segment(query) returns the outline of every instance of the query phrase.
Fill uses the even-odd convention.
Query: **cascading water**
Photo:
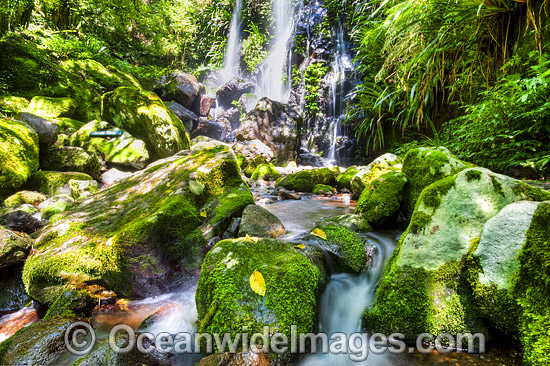
[[[344,30],[340,21],[336,33],[336,40],[334,56],[331,65],[332,70],[331,75],[329,95],[330,95],[329,118],[331,118],[330,128],[331,132],[331,144],[327,156],[329,162],[336,162],[336,149],[338,136],[340,135],[340,124],[345,118],[345,113],[344,102],[346,90],[345,91],[346,70],[350,70],[353,68],[344,39]]]
[[[361,332],[361,318],[364,310],[374,302],[376,285],[380,280],[384,271],[385,264],[395,247],[400,233],[369,233],[365,234],[368,241],[375,249],[370,267],[366,273],[359,275],[355,275],[343,273],[333,274],[329,283],[322,296],[320,307],[320,318],[319,331],[327,334],[330,339],[331,334],[342,333],[349,335]],[[323,366],[370,365],[377,365],[369,359],[362,362],[354,362],[347,353],[336,354],[331,353],[327,354],[312,354],[302,361],[301,366]]]
[[[291,77],[291,66],[289,60],[289,43],[293,33],[294,21],[294,6],[292,0],[277,0],[273,2],[273,15],[275,19],[275,37],[271,48],[269,54],[260,69],[260,73],[258,79],[258,88],[257,92],[258,96],[265,96],[278,101],[287,102],[290,90],[287,85]]]
[[[242,7],[242,0],[235,0],[230,29],[225,51],[224,60],[224,66],[220,73],[220,75],[222,82],[226,82],[232,78],[239,75],[240,62],[241,50],[240,52],[241,42],[240,38],[242,27],[241,13]]]

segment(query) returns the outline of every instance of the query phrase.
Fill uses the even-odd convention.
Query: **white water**
[[[293,32],[294,22],[294,9],[293,0],[273,0],[273,15],[275,19],[275,36],[268,56],[260,68],[260,72],[257,92],[258,96],[265,96],[278,101],[287,102],[289,97],[290,90],[289,86],[291,77],[291,72],[289,59],[290,55],[289,46],[290,40]]]
[[[234,77],[239,76],[240,72],[241,40],[240,37],[242,29],[242,20],[240,15],[242,8],[242,0],[236,0],[234,6],[230,28],[229,34],[226,46],[224,58],[224,66],[220,73],[222,83],[225,83]]]
[[[336,161],[336,149],[337,139],[339,135],[339,125],[345,118],[344,102],[346,71],[353,68],[344,39],[344,32],[342,24],[339,22],[336,37],[336,43],[334,51],[334,56],[331,67],[330,91],[329,89],[330,101],[329,116],[331,120],[330,128],[331,132],[331,146],[328,153],[327,158],[330,163]]]
[[[369,233],[365,234],[370,244],[375,246],[376,250],[373,257],[372,263],[367,273],[356,275],[341,273],[333,275],[322,297],[320,307],[320,318],[319,331],[325,333],[330,337],[333,333],[344,333],[348,335],[355,333],[362,332],[361,325],[361,318],[364,311],[368,306],[372,305],[375,299],[375,289],[383,274],[386,261],[394,250],[399,234],[395,232],[390,234],[382,233]],[[327,354],[317,353],[307,357],[299,366],[335,366],[358,365],[378,365],[379,355],[375,361],[370,355],[364,362],[354,362],[347,353],[337,354]]]

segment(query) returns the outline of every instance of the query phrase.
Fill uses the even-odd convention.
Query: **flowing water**
[[[227,82],[232,78],[239,75],[239,71],[241,51],[241,41],[240,37],[242,29],[242,21],[241,16],[242,4],[242,0],[236,0],[234,6],[230,28],[224,56],[224,66],[220,73],[220,75],[222,82]]]

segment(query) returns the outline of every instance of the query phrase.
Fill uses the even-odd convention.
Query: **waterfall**
[[[230,29],[225,51],[224,60],[224,66],[220,73],[222,82],[226,82],[232,78],[239,75],[240,58],[241,54],[240,50],[241,42],[240,38],[242,27],[241,11],[242,9],[242,0],[235,0]]]
[[[288,102],[288,95],[290,91],[288,85],[291,78],[291,66],[289,60],[289,44],[293,31],[294,6],[292,0],[277,0],[273,2],[273,15],[275,19],[275,37],[268,56],[261,67],[258,84],[259,84],[257,94],[260,96],[266,96],[274,100]]]
[[[331,63],[332,75],[330,81],[330,87],[329,91],[330,99],[329,117],[331,120],[330,126],[331,136],[330,135],[331,145],[326,158],[331,162],[336,162],[336,148],[338,136],[341,135],[339,128],[340,123],[345,119],[345,110],[344,106],[345,90],[346,70],[354,69],[344,40],[344,30],[341,22],[339,22],[336,34],[336,39],[333,59]]]

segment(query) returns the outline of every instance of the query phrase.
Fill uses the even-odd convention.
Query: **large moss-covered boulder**
[[[307,192],[312,193],[316,185],[321,184],[331,186],[335,186],[336,182],[336,176],[338,172],[329,168],[320,168],[322,169],[305,170],[286,176],[277,182],[277,187],[284,187],[284,188],[301,192]]]
[[[0,344],[0,364],[7,365],[37,365],[52,364],[56,362],[62,353],[67,351],[64,340],[65,332],[73,322],[79,321],[76,318],[59,316],[49,320],[36,323],[30,325],[17,331],[14,335]]]
[[[23,262],[31,248],[32,241],[28,236],[8,230],[0,226],[0,270]]]
[[[339,174],[336,179],[337,183],[337,186],[340,190],[345,189],[351,190],[351,181],[356,174],[360,171],[362,167],[353,166],[349,166],[344,172]]]
[[[102,115],[105,120],[128,132],[133,136],[144,141],[150,156],[156,158],[163,158],[190,147],[190,141],[182,122],[171,110],[167,108],[159,97],[155,94],[141,89],[130,87],[121,87],[102,96]]]
[[[41,164],[41,169],[53,171],[74,172],[84,173],[89,175],[95,179],[100,179],[101,167],[97,156],[92,152],[90,153],[82,148],[78,147],[61,146],[61,147],[54,146],[42,153]]]
[[[386,332],[401,332],[411,339],[424,332],[433,334],[479,332],[489,335],[482,313],[478,311],[467,278],[468,256],[477,249],[486,223],[511,203],[523,200],[539,201],[550,198],[550,193],[529,186],[521,182],[482,168],[471,168],[432,184],[425,188],[419,198],[411,221],[389,262],[377,295],[375,307],[368,312],[367,323],[372,328]]]
[[[65,117],[70,118],[73,114],[77,107],[77,103],[74,99],[66,97],[54,98],[39,96],[35,96],[26,109],[26,112],[48,119],[53,118]]]
[[[74,172],[43,171],[38,171],[32,175],[27,184],[27,188],[50,196],[54,196],[60,194],[70,194],[70,189],[68,185],[70,180],[92,180],[92,177],[84,173]]]
[[[28,191],[20,191],[9,197],[4,201],[4,205],[8,208],[16,208],[22,205],[27,204],[34,205],[38,205],[48,198],[43,194],[38,192]]]
[[[326,282],[324,271],[314,264],[323,260],[319,250],[308,251],[298,248],[292,243],[270,239],[258,240],[243,238],[221,241],[208,253],[203,263],[196,296],[196,303],[199,319],[199,332],[218,333],[242,333],[246,326],[249,334],[262,333],[264,325],[269,327],[269,335],[280,332],[290,337],[291,326],[295,325],[298,333],[314,332],[318,305],[317,300]],[[259,294],[252,290],[250,280],[255,271],[260,273],[265,283],[265,294]],[[308,255],[314,255],[316,259],[312,260]]]
[[[404,174],[398,171],[394,171],[382,175],[376,179],[362,192],[357,204],[355,211],[356,214],[360,214],[370,223],[374,225],[381,225],[389,219],[396,216],[400,208],[403,197],[404,188],[407,180]]]
[[[325,226],[320,225],[310,232],[303,234],[300,239],[310,243],[315,243],[315,245],[322,248],[332,256],[337,269],[346,272],[359,273],[364,269],[367,261],[365,242],[360,236],[345,225],[341,225],[328,221],[324,221]]]
[[[438,148],[419,148],[410,150],[404,157],[403,166],[403,173],[407,176],[408,180],[405,190],[405,199],[404,206],[406,217],[411,217],[417,200],[424,188],[433,183],[446,177],[454,175],[467,168],[467,164],[458,159],[443,146]]]
[[[281,177],[281,174],[276,170],[274,165],[269,163],[267,164],[262,164],[260,165],[256,168],[251,176],[251,179],[256,180],[275,181]]]
[[[505,334],[512,340],[520,342],[524,351],[524,363],[528,365],[546,365],[550,360],[550,342],[547,335],[548,329],[547,325],[550,320],[550,292],[546,285],[550,280],[547,269],[550,263],[548,252],[550,245],[550,201],[543,202],[519,201],[506,206],[501,212],[485,224],[479,244],[469,259],[468,278],[473,289],[478,310],[492,325]]]
[[[13,96],[2,96],[0,99],[0,112],[5,115],[12,117],[16,116],[20,112],[26,109],[30,102],[26,98]]]
[[[261,206],[253,205],[248,205],[243,212],[239,230],[239,236],[246,236],[246,235],[265,238],[277,238],[285,234],[285,228],[279,218]]]
[[[260,140],[272,150],[274,154],[274,159],[280,163],[291,161],[296,159],[299,143],[299,139],[301,124],[301,118],[297,112],[288,105],[265,98],[262,98],[257,104],[254,110],[248,113],[236,132],[236,137],[238,141]]]
[[[365,188],[369,186],[375,179],[386,173],[393,171],[400,171],[402,167],[402,159],[396,155],[388,153],[381,156],[376,159],[365,167],[361,168],[352,178],[350,184],[354,197],[358,199]]]
[[[21,122],[5,119],[0,119],[0,199],[4,198],[18,188],[22,186],[39,167],[39,154],[38,135],[27,125]]]
[[[160,161],[105,189],[71,207],[41,232],[25,265],[24,280],[29,294],[42,302],[50,303],[62,292],[69,288],[98,284],[121,295],[132,296],[157,294],[167,289],[173,281],[196,271],[200,268],[205,243],[212,237],[221,235],[230,224],[233,218],[240,215],[245,207],[254,202],[248,186],[242,181],[234,154],[227,145],[215,148],[183,153]]]
[[[117,131],[121,131],[105,121],[98,121],[96,120],[88,123],[78,130],[75,134],[71,136],[70,145],[83,148],[90,152],[96,153],[101,159],[107,162],[139,169],[145,168],[149,159],[149,154],[144,142],[135,138],[126,131],[122,131],[122,135],[116,138],[108,139],[93,137],[89,136],[91,132],[112,130]]]

